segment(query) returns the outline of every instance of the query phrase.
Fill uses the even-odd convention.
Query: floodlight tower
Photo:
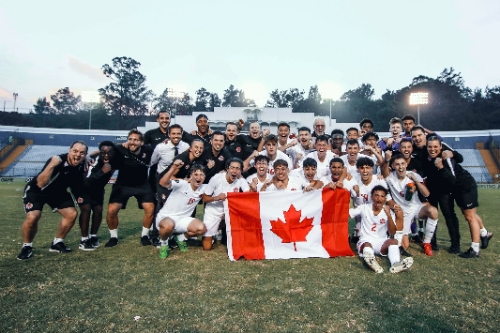
[[[18,95],[19,94],[14,92],[13,94],[14,102],[14,113],[16,110],[16,102]]]
[[[410,95],[410,99],[409,104],[412,105],[417,105],[417,124],[421,125],[420,124],[420,105],[427,104],[428,104],[428,93],[411,93]]]

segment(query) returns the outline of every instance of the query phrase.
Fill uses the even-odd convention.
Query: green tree
[[[45,96],[42,98],[38,98],[36,104],[33,105],[36,114],[54,114],[55,112],[54,107],[53,109],[50,103]]]
[[[245,94],[243,90],[235,89],[232,84],[228,89],[224,90],[224,94],[222,100],[222,106],[227,107],[256,107],[254,100],[245,98]]]
[[[161,95],[158,96],[153,99],[153,108],[156,112],[161,111],[169,111],[173,116],[175,113],[177,105],[180,101],[180,97],[175,97],[170,94],[168,88],[166,88]]]
[[[53,107],[56,111],[56,113],[61,114],[75,114],[80,110],[81,96],[75,96],[73,92],[72,93],[68,87],[65,87],[58,90],[55,94],[50,96],[53,103]]]
[[[145,86],[146,77],[137,70],[142,65],[132,58],[124,57],[116,57],[112,59],[112,65],[105,64],[102,68],[104,74],[113,81],[106,86],[98,90],[104,101],[105,108],[120,116],[126,116],[135,115],[133,116],[146,115],[148,112],[148,103],[152,100],[154,95],[152,91]]]
[[[271,107],[275,108],[282,107],[292,107],[296,106],[304,100],[304,91],[297,88],[290,88],[292,89],[278,91],[280,90],[276,89],[270,93],[270,99],[266,103],[265,107]]]
[[[211,94],[207,89],[202,87],[196,91],[196,98],[195,103],[194,110],[199,111],[208,111],[210,107],[210,98]]]
[[[218,95],[217,93],[210,93],[208,106],[209,110],[213,112],[215,107],[220,107],[221,105],[221,100]]]

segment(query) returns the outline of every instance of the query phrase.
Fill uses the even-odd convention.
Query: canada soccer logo
[[[29,202],[25,205],[26,209],[29,209],[33,208],[33,204]]]
[[[241,147],[237,147],[236,150],[238,153],[241,152]]]
[[[79,204],[83,203],[83,198],[82,197],[78,197],[77,201],[78,203]]]
[[[381,218],[380,221],[381,224],[385,224],[386,220],[387,219]]]
[[[143,159],[146,158],[146,153],[143,153],[142,156]]]
[[[223,157],[222,155],[218,157],[219,162],[220,161],[223,161],[224,159],[224,155]]]

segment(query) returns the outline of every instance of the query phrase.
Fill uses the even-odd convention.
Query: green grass
[[[187,253],[173,251],[167,260],[160,260],[156,248],[139,246],[141,212],[133,201],[120,215],[119,245],[110,249],[102,247],[91,253],[77,250],[80,235],[77,224],[67,237],[66,243],[75,250],[68,254],[48,253],[60,216],[46,210],[40,222],[33,259],[19,262],[16,257],[21,247],[20,227],[24,216],[21,200],[23,182],[1,183],[0,220],[1,231],[0,238],[0,332],[7,332],[496,332],[500,326],[500,258],[498,254],[500,239],[500,225],[497,218],[500,190],[480,190],[480,214],[488,228],[496,234],[487,250],[482,251],[480,259],[468,260],[447,254],[448,241],[445,223],[440,224],[438,242],[442,248],[431,258],[424,256],[415,244],[410,249],[416,261],[410,271],[395,275],[388,274],[389,262],[385,259],[380,261],[386,273],[377,275],[363,265],[357,257],[328,259],[249,261],[229,262],[223,245],[216,245],[213,251],[207,252],[191,247]],[[470,238],[465,220],[461,217],[462,249],[468,247]],[[109,236],[105,221],[99,236],[105,242]],[[142,317],[134,322],[135,316]]]

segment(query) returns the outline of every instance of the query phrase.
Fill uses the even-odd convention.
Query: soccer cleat
[[[159,257],[162,259],[164,259],[168,257],[168,253],[169,247],[167,246],[160,246]]]
[[[401,246],[399,247],[400,255],[407,257],[412,257],[412,255],[408,252]]]
[[[194,246],[201,247],[202,245],[202,241],[201,241],[196,238],[189,238],[188,240],[187,238],[186,244],[190,246]]]
[[[169,250],[173,250],[177,248],[178,248],[178,246],[176,242],[175,241],[171,235],[170,238],[168,240],[168,244]]]
[[[100,247],[100,243],[99,242],[98,237],[91,237],[90,240],[93,247],[96,248]]]
[[[33,252],[32,250],[33,250],[31,246],[23,246],[23,247],[21,250],[21,251],[17,257],[18,260],[26,260],[30,258],[32,256]]]
[[[436,243],[431,241],[431,247],[433,251],[439,251],[439,245]]]
[[[383,273],[383,269],[379,264],[376,259],[377,258],[373,255],[364,255],[364,260],[369,267],[377,273]]]
[[[488,246],[490,240],[493,236],[493,233],[489,232],[488,232],[486,236],[482,237],[481,235],[480,239],[481,237],[481,249],[486,249]]]
[[[358,236],[353,234],[350,238],[350,242],[356,244],[357,244],[358,240],[359,242],[359,238]]]
[[[429,256],[433,256],[432,245],[429,243],[422,243],[421,245],[425,254],[425,255]]]
[[[413,234],[411,235],[411,239],[414,243],[419,244],[421,244],[423,242],[423,238],[421,238],[419,234]]]
[[[176,235],[175,234],[174,239],[175,241],[178,246],[180,251],[183,252],[188,252],[187,241],[180,241]]]
[[[160,240],[157,236],[153,236],[151,239],[151,241],[153,245],[154,246],[158,248],[160,248],[161,242],[160,244]]]
[[[90,237],[89,239],[85,240],[80,242],[79,247],[80,250],[85,251],[94,251],[95,249],[92,244]]]
[[[152,245],[152,243],[150,239],[149,240],[149,236],[146,235],[141,237],[140,242],[142,246],[147,246]]]
[[[475,250],[471,247],[466,251],[458,255],[462,258],[478,258],[480,256],[479,252],[473,251]]]
[[[451,254],[460,254],[461,252],[460,246],[458,245],[451,245],[451,246],[448,251]]]
[[[413,259],[412,257],[408,257],[402,260],[403,261],[398,262],[391,266],[390,271],[390,272],[395,274],[409,269],[413,264]]]
[[[71,252],[71,248],[67,247],[64,243],[65,242],[59,242],[55,244],[52,244],[49,250],[49,252],[62,253],[64,253]]]
[[[105,247],[113,247],[117,245],[118,243],[118,238],[114,237],[111,237],[105,245]]]

